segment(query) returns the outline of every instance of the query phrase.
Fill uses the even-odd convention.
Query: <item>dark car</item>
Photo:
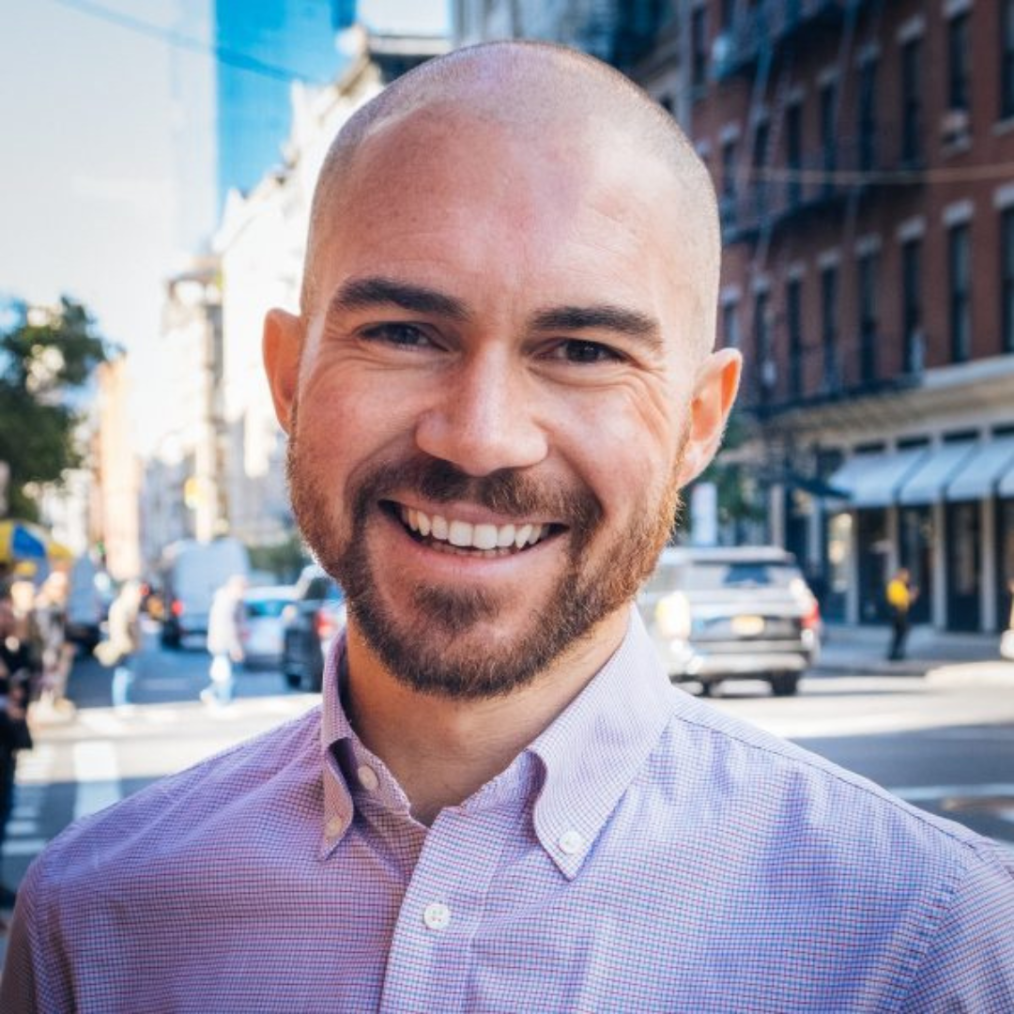
[[[287,682],[292,687],[314,692],[320,691],[322,683],[324,660],[335,638],[344,627],[346,620],[346,608],[343,592],[334,580],[316,564],[305,568],[296,584],[294,600],[286,606],[283,615],[283,644],[281,668]]]

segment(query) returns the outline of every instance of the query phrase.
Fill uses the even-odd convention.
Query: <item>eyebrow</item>
[[[347,281],[336,291],[329,302],[328,313],[355,311],[393,305],[411,312],[437,315],[465,322],[470,315],[463,301],[436,290],[423,286],[382,277],[367,277]]]
[[[598,304],[589,306],[560,306],[539,311],[532,320],[533,329],[541,331],[553,331],[606,330],[647,341],[651,346],[659,347],[662,343],[659,325],[653,318],[641,312],[609,304]]]

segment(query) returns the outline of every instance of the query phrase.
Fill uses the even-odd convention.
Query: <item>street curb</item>
[[[959,687],[973,686],[978,687],[1000,687],[1014,692],[1014,662],[989,661],[978,663],[968,663],[942,666],[929,670],[926,675],[927,680],[936,686]]]

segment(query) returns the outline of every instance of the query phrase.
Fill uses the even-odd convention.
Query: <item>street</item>
[[[69,822],[123,798],[155,780],[300,714],[316,703],[316,696],[288,691],[279,673],[268,671],[238,672],[236,700],[225,710],[210,710],[197,701],[207,676],[207,656],[202,650],[162,650],[152,629],[138,663],[133,705],[121,714],[110,708],[109,672],[90,659],[78,660],[69,688],[78,710],[72,718],[41,716],[36,726],[36,747],[19,760],[19,791],[4,857],[4,882],[16,886],[32,858]],[[1014,694],[989,685],[954,685],[914,676],[832,675],[818,672],[804,680],[798,697],[774,699],[765,683],[726,683],[713,705],[792,740],[870,778],[917,805],[955,819],[1014,847]]]

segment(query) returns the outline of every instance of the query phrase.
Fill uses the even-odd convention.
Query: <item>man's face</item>
[[[460,697],[490,696],[524,684],[628,602],[653,564],[673,522],[697,362],[693,352],[702,320],[692,270],[676,241],[681,231],[664,168],[580,137],[519,138],[475,119],[418,117],[372,137],[356,157],[344,203],[317,263],[318,305],[311,310],[293,390],[289,466],[294,510],[307,542],[349,593],[351,622],[390,671],[414,687]]]

